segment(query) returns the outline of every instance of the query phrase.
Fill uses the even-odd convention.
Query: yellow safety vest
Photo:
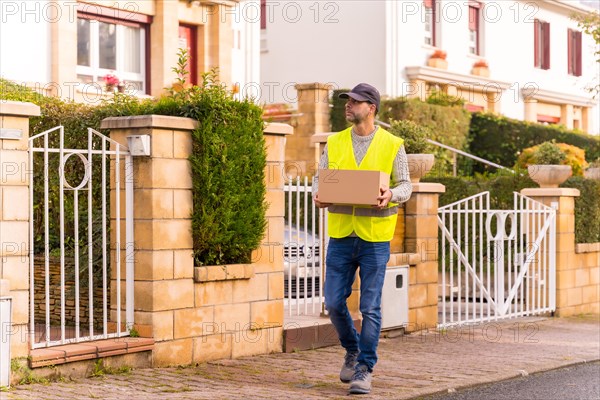
[[[364,240],[374,242],[392,241],[396,224],[398,205],[390,202],[385,209],[380,210],[372,207],[364,207],[336,205],[329,206],[328,227],[329,236],[335,238],[343,238],[354,232]],[[403,140],[393,135],[379,127],[360,165],[357,166],[354,153],[350,128],[328,137],[328,148],[329,168],[357,170],[375,170],[385,172],[391,175],[394,161]]]

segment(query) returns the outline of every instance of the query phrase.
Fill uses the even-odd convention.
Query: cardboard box
[[[378,204],[377,199],[380,193],[379,189],[382,185],[389,186],[389,174],[378,171],[350,170],[334,169],[319,169],[319,179],[318,190],[319,200],[324,203],[371,206]]]

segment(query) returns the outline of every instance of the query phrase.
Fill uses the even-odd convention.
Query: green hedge
[[[577,243],[591,243],[600,242],[600,181],[596,181],[579,177],[571,177],[560,187],[574,188],[580,190],[580,196],[575,199],[575,237]]]
[[[485,191],[490,191],[490,204],[492,208],[501,209],[513,209],[513,192],[519,192],[525,188],[533,188],[538,187],[527,175],[521,176],[520,174],[508,175],[502,173],[497,175],[479,176],[475,178],[455,177],[428,177],[421,180],[425,182],[437,182],[446,186],[446,192],[440,195],[439,202],[440,207]],[[560,187],[569,188],[577,188],[580,192],[580,196],[575,199],[575,239],[577,243],[591,243],[600,242],[600,182],[579,177],[571,177]]]
[[[261,108],[246,100],[236,102],[225,88],[216,82],[214,71],[203,76],[203,84],[159,99],[140,100],[126,95],[116,94],[114,98],[95,106],[62,101],[56,98],[46,97],[0,78],[0,100],[28,101],[40,106],[42,116],[31,118],[31,136],[59,125],[65,126],[65,147],[70,148],[87,148],[87,127],[99,130],[100,122],[110,116],[144,115],[155,114],[188,117],[199,120],[199,126],[193,133],[193,153],[191,157],[193,180],[193,213],[192,218],[195,259],[196,263],[202,265],[250,262],[252,250],[257,249],[264,234],[266,212],[264,174],[266,156]],[[57,229],[59,221],[57,207],[51,207],[51,226]],[[43,187],[38,183],[34,188],[34,198],[43,198]],[[43,240],[42,232],[43,226],[39,224],[34,227],[38,241]],[[58,194],[55,189],[51,194],[51,201],[57,204]],[[52,237],[51,246],[57,249],[58,237]],[[73,206],[69,203],[71,196],[65,196],[67,210]],[[37,207],[33,210],[39,216],[41,209]],[[51,182],[51,187],[58,188],[57,182]],[[58,146],[57,142],[51,142],[49,146]],[[94,188],[99,194],[103,188]],[[38,166],[44,160],[37,159]]]
[[[469,134],[470,141],[469,152],[472,154],[510,168],[515,165],[518,155],[524,149],[551,140],[576,146],[585,150],[587,162],[600,158],[600,138],[576,131],[568,130],[562,126],[548,125],[521,121],[486,113],[476,113],[472,116]],[[481,164],[476,164],[475,168],[477,172],[483,172],[486,168]]]

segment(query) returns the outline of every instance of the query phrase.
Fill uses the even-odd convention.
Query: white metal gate
[[[513,210],[495,210],[490,208],[489,192],[484,192],[440,208],[438,212],[438,224],[441,230],[440,260],[441,266],[440,279],[439,326],[446,326],[539,314],[555,311],[556,209],[514,192]]]
[[[59,126],[29,138],[30,206],[30,340],[31,348],[36,348],[115,337],[127,336],[133,324],[133,281],[134,277],[133,230],[133,201],[132,158],[127,148],[96,131],[88,127],[88,149],[66,149],[64,128]]]
[[[312,188],[308,183],[308,178],[304,177],[302,182],[299,176],[295,181],[289,180],[284,187],[285,195],[286,213],[284,239],[284,283],[285,310],[287,315],[321,315],[323,303],[323,280],[325,268],[325,258],[327,242],[326,231],[326,210],[316,208],[312,199]]]

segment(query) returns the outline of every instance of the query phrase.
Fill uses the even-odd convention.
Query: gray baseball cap
[[[380,102],[380,94],[376,88],[366,83],[361,83],[356,86],[349,92],[339,94],[339,98],[345,98],[343,99],[352,98],[358,101],[365,101],[375,105],[377,110],[379,110]]]

